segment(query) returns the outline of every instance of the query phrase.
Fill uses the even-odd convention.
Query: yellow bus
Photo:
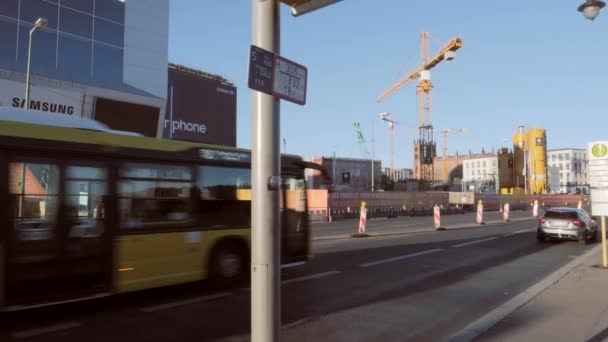
[[[98,297],[119,293],[208,279],[218,286],[228,287],[246,283],[249,275],[251,204],[250,151],[240,149],[142,137],[90,126],[93,120],[68,118],[43,124],[37,122],[38,114],[30,116],[27,122],[3,118],[0,112],[0,280],[0,307],[6,311]],[[306,168],[319,168],[316,164],[303,162],[300,157],[285,154],[282,158],[281,234],[283,263],[308,260],[311,252],[311,236],[307,211],[304,172]]]

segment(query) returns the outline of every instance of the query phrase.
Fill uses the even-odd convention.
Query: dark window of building
[[[1,15],[16,19],[17,18],[18,10],[18,0],[4,0],[0,1],[0,15]]]
[[[61,6],[72,8],[81,11],[91,14],[93,13],[94,5],[94,0],[61,0]]]
[[[54,4],[41,0],[21,0],[20,13],[20,20],[29,23],[31,28],[38,18],[45,18],[49,21],[47,27],[50,29],[57,30],[58,5]]]
[[[146,106],[100,98],[97,98],[95,108],[95,119],[106,124],[113,129],[139,133],[149,137],[156,137],[158,120],[160,109],[156,107]]]
[[[114,45],[120,47],[124,47],[124,26],[110,22],[102,19],[96,18],[95,21],[94,40],[105,43]]]
[[[109,87],[119,85],[123,83],[123,50],[105,45],[94,43],[93,64],[93,76],[100,84]]]
[[[76,11],[66,8],[62,8],[60,15],[60,22],[59,31],[71,34],[76,35],[83,38],[91,39],[92,35],[93,27],[93,20],[92,16]]]
[[[60,35],[59,40],[59,56],[58,66],[60,74],[66,79],[79,82],[88,82],[91,78],[91,41],[68,36]]]
[[[96,0],[95,5],[95,17],[101,17],[124,25],[124,2],[117,0]]]
[[[14,69],[16,62],[16,56],[17,26],[16,22],[8,21],[0,18],[0,42],[2,42],[0,45],[0,66],[4,67],[8,69]]]

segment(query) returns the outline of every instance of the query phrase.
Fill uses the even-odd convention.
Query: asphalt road
[[[471,221],[472,214],[454,216],[451,224],[457,228],[440,231],[412,232],[425,230],[426,223],[407,226],[415,220],[429,220],[429,217],[373,220],[370,226],[378,236],[357,239],[346,237],[356,221],[345,221],[315,225],[314,259],[308,263],[284,268],[282,278],[283,341],[368,341],[437,340],[449,336],[532,285],[589,248],[574,242],[540,244],[535,240],[535,220],[512,221],[465,229],[459,226]],[[3,326],[0,337],[8,341],[248,341],[250,292],[246,289],[220,292],[210,291],[205,284],[198,283],[85,302],[5,315],[1,319]]]

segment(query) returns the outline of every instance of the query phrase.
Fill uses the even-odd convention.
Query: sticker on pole
[[[252,89],[262,92],[302,105],[306,104],[307,86],[307,76],[308,72],[306,67],[280,56],[256,46],[252,45],[250,51],[250,56],[248,86]]]

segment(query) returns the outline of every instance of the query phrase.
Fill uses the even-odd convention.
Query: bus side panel
[[[118,293],[172,285],[201,280],[206,278],[208,273],[207,266],[211,251],[216,242],[227,236],[237,236],[249,241],[250,235],[250,229],[237,229],[233,230],[201,231],[168,233],[125,235],[119,237],[115,240],[116,268],[116,283],[115,288]]]

